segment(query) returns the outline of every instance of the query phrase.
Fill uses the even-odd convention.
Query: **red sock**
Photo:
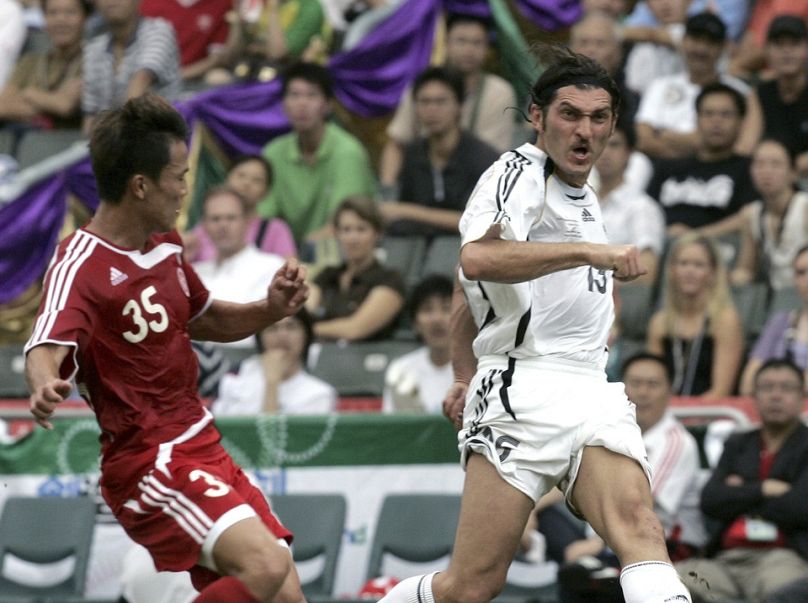
[[[260,603],[240,580],[233,576],[226,576],[217,580],[205,588],[197,597],[193,603]]]

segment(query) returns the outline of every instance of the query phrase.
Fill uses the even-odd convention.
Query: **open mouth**
[[[572,148],[572,154],[575,159],[579,161],[584,161],[589,158],[590,152],[589,147],[585,145],[580,145]]]

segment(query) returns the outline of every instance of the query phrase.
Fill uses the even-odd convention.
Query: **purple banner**
[[[0,299],[0,303],[7,303],[22,293],[43,274],[55,247],[59,231],[62,225],[66,210],[66,191],[64,174],[60,174],[35,185],[13,202],[0,208]]]

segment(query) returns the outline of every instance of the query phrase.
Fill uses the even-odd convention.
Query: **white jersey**
[[[605,364],[607,337],[614,318],[612,271],[584,266],[552,273],[530,281],[512,284],[467,280],[461,270],[461,279],[472,314],[479,330],[473,346],[477,358],[489,355],[508,355],[513,358],[542,357],[594,364],[601,367]],[[546,154],[529,142],[516,149],[505,153],[481,177],[469,200],[460,222],[462,245],[481,238],[495,227],[502,239],[515,241],[608,243],[597,197],[590,186],[578,189],[565,184],[553,174],[553,164]]]

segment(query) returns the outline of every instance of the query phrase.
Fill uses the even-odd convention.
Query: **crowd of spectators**
[[[306,311],[235,345],[241,351],[205,347],[203,362],[231,368],[225,376],[202,372],[215,414],[328,413],[338,410],[340,391],[309,373],[319,342],[340,341],[352,346],[403,339],[423,346],[388,365],[382,406],[385,412],[440,412],[442,396],[452,382],[448,343],[453,269],[433,275],[420,263],[438,238],[454,237],[465,202],[480,177],[498,155],[531,137],[520,112],[529,104],[498,71],[498,47],[493,23],[476,15],[448,14],[440,23],[438,59],[409,84],[387,123],[380,151],[340,120],[326,57],[355,44],[409,0],[342,1],[334,0],[39,0],[0,0],[0,125],[19,139],[31,130],[90,129],[98,113],[150,90],[174,101],[212,86],[281,79],[283,109],[291,131],[266,142],[261,154],[227,157],[225,181],[205,192],[200,219],[183,233],[187,256],[215,297],[236,301],[259,300],[284,257],[297,257],[309,264],[311,292]],[[674,472],[653,490],[670,539],[694,554],[707,542],[697,528],[676,518],[697,510],[699,493],[678,465],[693,464],[693,443],[669,410],[670,394],[719,401],[736,394],[755,398],[763,423],[760,433],[733,436],[701,497],[701,511],[721,524],[710,540],[714,562],[692,561],[720,592],[760,602],[807,569],[806,510],[796,511],[795,500],[803,488],[807,429],[798,426],[804,382],[808,361],[808,194],[808,111],[808,0],[646,0],[582,0],[583,14],[564,38],[573,50],[596,59],[613,75],[624,97],[618,125],[589,182],[598,193],[610,241],[638,246],[649,274],[616,290],[617,308],[630,287],[647,289],[648,323],[642,326],[645,355],[630,357],[623,374],[651,456]],[[560,563],[571,564],[584,555],[605,557],[601,542],[575,523],[563,546],[550,541]],[[387,240],[410,240],[414,259],[384,256]],[[745,314],[741,301],[751,289],[764,292],[754,315]],[[556,506],[544,504],[538,521],[550,540]],[[792,305],[776,307],[777,296],[791,293]],[[542,35],[522,24],[529,41]],[[775,566],[777,579],[762,579]],[[665,452],[676,443],[680,457]]]

